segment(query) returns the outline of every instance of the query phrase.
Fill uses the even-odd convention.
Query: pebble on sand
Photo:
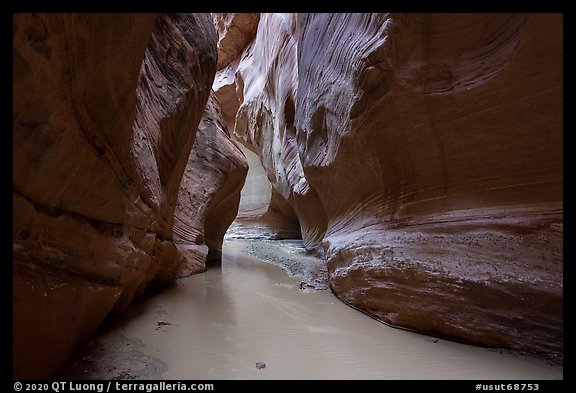
[[[173,323],[162,321],[158,321],[157,324],[156,330],[160,329],[163,326],[173,325],[171,324]]]

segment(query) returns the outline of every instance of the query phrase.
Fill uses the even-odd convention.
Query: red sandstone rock
[[[311,249],[321,243],[325,251],[332,291],[344,301],[386,323],[470,343],[544,351],[562,351],[563,227],[562,186],[562,15],[467,14],[312,14],[294,15],[262,14],[255,43],[246,49],[239,62],[235,83],[241,105],[236,117],[235,132],[257,151],[275,189],[289,202],[300,219],[305,244]]]
[[[123,309],[134,296],[153,281],[162,281],[173,278],[178,252],[172,240],[173,219],[181,181],[216,70],[216,34],[209,15],[136,15],[14,14],[13,115],[13,262],[14,270],[13,357],[15,378],[45,378],[58,368],[79,342],[91,334],[110,311]]]
[[[260,13],[212,13],[214,24],[218,33],[218,56],[217,69],[219,70],[226,66],[241,54],[246,45],[254,38],[260,17]]]
[[[240,198],[240,192],[244,184],[248,168],[245,157],[236,144],[230,139],[230,135],[224,124],[221,112],[216,97],[212,94],[206,106],[180,187],[179,198],[175,213],[174,240],[179,251],[179,262],[176,274],[181,277],[204,271],[206,260],[220,261],[222,243],[225,232],[237,215]]]
[[[237,92],[236,79],[236,73],[241,56],[247,46],[252,42],[255,37],[260,17],[260,13],[213,13],[213,20],[219,36],[218,47],[218,70],[213,87],[222,108],[225,122],[229,130],[234,130],[235,116],[241,102]]]
[[[240,203],[237,216],[226,232],[226,237],[230,239],[301,239],[300,225],[296,214],[287,202],[273,189],[261,164],[260,159],[255,153],[248,149],[241,143],[237,144],[246,157],[249,167],[244,186],[241,191]]]
[[[240,99],[237,91],[238,87],[236,84],[236,73],[239,62],[239,58],[217,72],[213,86],[216,95],[221,106],[224,120],[226,125],[229,130],[234,130],[235,118],[240,105]]]
[[[298,219],[291,205],[275,187],[283,184],[274,180],[275,176],[271,170],[262,174],[259,170],[262,166],[258,159],[250,164],[247,180],[247,185],[243,190],[245,201],[254,197],[246,195],[246,192],[253,192],[257,189],[268,197],[263,201],[264,195],[258,196],[259,205],[255,207],[254,203],[241,204],[238,216],[229,231],[231,237],[280,239],[301,237],[301,231]],[[251,66],[270,68],[269,61],[279,61],[280,51],[267,57],[254,57],[254,39],[249,43],[246,39],[245,48],[236,49],[236,58],[217,72],[213,86],[221,106],[225,122],[229,129],[235,129],[236,116],[244,95],[244,87],[242,75],[249,74]],[[231,19],[230,14],[214,14],[214,19],[221,38],[219,46],[231,40],[226,35],[236,34],[234,30],[227,30],[218,25],[226,18]],[[241,126],[235,136],[241,135],[239,141],[243,144],[243,148],[250,162],[250,153],[256,152],[257,148],[251,143],[246,134],[245,127]],[[282,49],[290,52],[280,60],[290,58],[293,47],[289,45]],[[287,70],[294,66],[294,61],[286,64]],[[279,120],[283,119],[283,115],[275,113]],[[277,15],[277,21],[282,20],[282,15]],[[313,198],[313,192],[309,192],[309,198]],[[266,39],[267,35],[264,33],[260,35]],[[271,14],[263,14],[268,19]],[[292,15],[284,15],[291,20]],[[256,35],[255,28],[251,37]],[[258,43],[262,46],[263,38]],[[295,170],[302,170],[296,165]],[[296,176],[303,176],[300,171]],[[245,117],[239,117],[242,122]],[[270,191],[270,181],[273,185]],[[238,68],[241,62],[243,67]],[[293,118],[288,121],[293,123]]]
[[[262,14],[257,35],[253,44],[248,46],[242,56],[236,72],[237,91],[242,103],[236,115],[235,134],[247,145],[260,155],[261,161],[274,190],[288,202],[291,208],[282,210],[293,210],[299,218],[302,236],[308,247],[318,247],[322,238],[325,222],[324,212],[315,191],[306,180],[299,155],[294,122],[295,110],[295,98],[297,91],[298,81],[295,32],[297,22],[293,14]]]

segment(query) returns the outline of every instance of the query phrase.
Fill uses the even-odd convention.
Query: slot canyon
[[[284,14],[262,13],[134,14],[14,14],[13,22],[13,379],[563,379],[563,14]]]

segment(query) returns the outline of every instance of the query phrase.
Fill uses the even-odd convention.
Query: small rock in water
[[[157,322],[157,326],[156,330],[157,330],[161,327],[163,326],[172,325],[170,322],[160,321]]]
[[[311,285],[303,281],[301,283],[300,281],[299,288],[300,290],[304,290],[315,289],[314,286]]]
[[[266,368],[266,363],[262,362],[257,362],[256,364],[256,368],[258,369],[262,369]]]

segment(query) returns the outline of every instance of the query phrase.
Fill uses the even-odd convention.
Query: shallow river
[[[179,280],[176,285],[135,305],[124,315],[93,338],[79,353],[68,369],[90,378],[239,379],[548,379],[562,379],[562,369],[549,367],[534,361],[512,355],[442,340],[386,326],[343,304],[329,291],[303,291],[299,289],[299,279],[289,277],[282,268],[258,260],[240,252],[245,241],[227,241],[224,248],[222,269],[212,268],[205,273]]]

